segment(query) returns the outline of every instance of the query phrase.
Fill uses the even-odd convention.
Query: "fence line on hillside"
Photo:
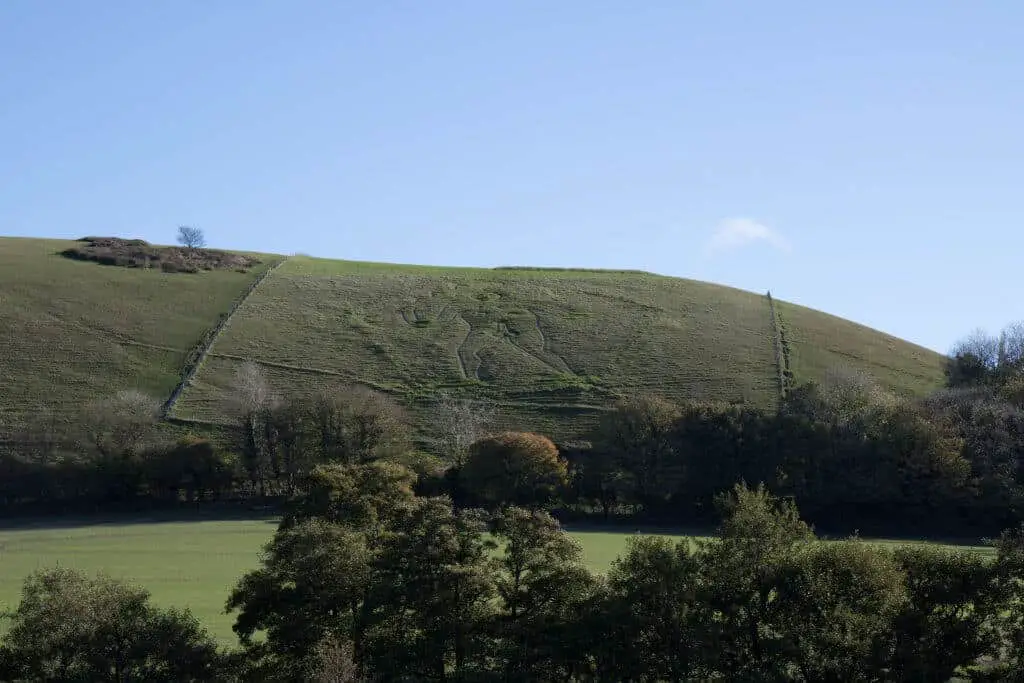
[[[787,364],[784,358],[783,339],[777,311],[771,294],[769,289],[766,295],[769,307],[772,329],[773,347],[777,372],[778,386],[780,400],[786,399],[787,387],[786,374]]]
[[[221,333],[228,324],[235,313],[248,299],[256,289],[270,274],[289,259],[285,257],[269,267],[253,281],[239,297],[232,304],[228,311],[220,316],[218,322],[206,332],[190,353],[183,367],[181,378],[168,398],[163,405],[161,411],[161,419],[168,419],[176,403],[184,389],[191,384],[195,376]]]

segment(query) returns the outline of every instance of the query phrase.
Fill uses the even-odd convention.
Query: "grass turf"
[[[777,304],[778,313],[790,351],[790,367],[797,378],[819,378],[837,366],[865,373],[875,378],[886,388],[900,392],[926,393],[941,387],[941,376],[936,372],[938,360],[933,352],[872,329],[808,308],[782,302]]]
[[[489,399],[499,404],[505,427],[537,430],[561,439],[584,435],[598,413],[620,396],[638,391],[659,394],[674,400],[701,398],[774,406],[779,392],[772,321],[766,296],[703,282],[639,273],[536,269],[501,270],[390,265],[294,257],[268,277],[245,302],[215,344],[193,386],[186,391],[175,412],[180,418],[209,419],[216,417],[239,363],[249,358],[262,364],[277,387],[300,394],[328,384],[360,383],[391,393],[410,409],[426,437],[430,435],[429,403],[439,390]],[[797,381],[819,377],[836,364],[870,368],[888,386],[911,392],[939,383],[940,355],[870,329],[799,307],[785,308],[796,357]]]
[[[269,520],[189,521],[157,521],[142,518],[109,523],[60,526],[62,520],[51,520],[38,525],[0,530],[0,613],[17,608],[23,578],[35,569],[60,565],[95,573],[100,571],[129,580],[150,590],[156,603],[165,606],[188,607],[223,645],[234,645],[236,640],[231,630],[233,616],[224,614],[223,607],[230,590],[242,574],[258,565],[260,549],[272,535],[277,523]],[[632,532],[587,529],[569,531],[582,544],[587,565],[594,571],[605,572],[614,559],[621,554]],[[993,552],[990,547],[968,546],[969,550],[989,555]],[[662,532],[672,538],[696,538]],[[904,541],[874,541],[884,544],[908,543]],[[0,634],[6,627],[5,622],[0,622]]]
[[[634,392],[656,393],[675,400],[699,398],[774,406],[779,394],[773,325],[766,296],[717,285],[638,272],[519,268],[495,269],[411,266],[293,257],[258,286],[215,342],[194,383],[177,403],[175,416],[212,424],[223,420],[223,395],[242,360],[261,362],[280,391],[304,393],[325,385],[360,383],[391,393],[409,409],[422,436],[431,437],[430,407],[439,390],[497,402],[504,427],[540,431],[562,439],[584,436],[598,414],[619,397]],[[75,261],[58,255],[75,241],[0,237],[0,370],[8,388],[0,398],[0,424],[13,422],[46,406],[59,414],[122,389],[139,388],[165,400],[179,379],[187,354],[268,265],[280,257],[259,254],[264,263],[244,274],[229,270],[180,274]],[[875,331],[813,310],[777,302],[796,382],[819,378],[836,365],[868,370],[883,384],[901,392],[920,392],[940,383],[941,355]]]
[[[45,407],[60,415],[67,415],[89,400],[107,398],[124,389],[141,389],[165,401],[175,386],[188,353],[264,269],[270,257],[248,272],[216,271],[174,275],[154,269],[132,269],[72,260],[57,254],[78,242],[14,238],[0,238],[0,349],[0,373],[4,377],[5,391],[0,394],[0,423],[10,422]]]

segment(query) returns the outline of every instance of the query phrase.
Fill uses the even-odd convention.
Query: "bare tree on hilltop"
[[[205,235],[201,229],[193,226],[179,226],[177,241],[182,245],[190,249],[198,249],[206,246]]]

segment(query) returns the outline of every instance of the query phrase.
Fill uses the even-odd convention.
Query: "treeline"
[[[168,443],[160,438],[157,402],[133,391],[85,407],[69,426],[43,415],[19,427],[5,449],[0,445],[0,502],[10,508],[35,505],[45,508],[215,500],[290,495],[298,480],[320,464],[355,464],[384,459],[405,464],[419,474],[419,492],[449,495],[459,507],[495,503],[533,504],[538,490],[563,518],[619,519],[675,525],[714,523],[714,497],[737,482],[764,483],[772,493],[794,499],[817,526],[839,532],[964,534],[974,536],[999,531],[1024,519],[1024,324],[993,337],[976,334],[961,343],[948,360],[946,387],[922,399],[893,396],[862,374],[836,371],[820,382],[794,387],[776,411],[740,404],[692,403],[677,405],[651,395],[626,399],[605,414],[587,441],[548,446],[519,434],[493,434],[494,411],[482,403],[440,400],[431,418],[440,439],[428,450],[415,448],[410,422],[397,404],[382,394],[359,388],[308,395],[279,396],[258,367],[249,363],[239,371],[223,411],[233,419],[219,444],[195,436]],[[528,486],[510,479],[509,471],[530,481]]]
[[[412,431],[400,408],[385,396],[359,388],[300,397],[275,395],[258,366],[247,364],[238,374],[224,410],[231,419],[214,441],[194,434],[170,440],[159,416],[160,402],[138,391],[123,391],[113,397],[86,405],[68,420],[45,412],[6,429],[10,437],[0,445],[0,503],[9,509],[24,507],[48,510],[115,507],[124,505],[216,501],[287,496],[293,492],[296,479],[309,473],[318,463],[355,463],[385,458],[440,469],[440,461],[412,448]]]
[[[806,384],[791,391],[777,412],[741,405],[701,404],[676,405],[652,396],[625,401],[605,416],[591,442],[563,450],[573,471],[567,503],[597,510],[604,516],[616,511],[669,523],[708,519],[714,496],[738,481],[764,482],[773,492],[794,498],[808,517],[821,526],[880,531],[978,532],[1015,525],[1024,515],[1024,325],[1015,325],[996,338],[977,333],[959,345],[947,362],[945,387],[924,399],[906,399],[888,393],[863,374],[833,372],[821,384]]]
[[[144,590],[102,577],[94,578],[65,569],[40,570],[27,579],[22,600],[0,645],[0,680],[19,681],[684,681],[873,681],[1024,681],[1024,527],[1001,534],[992,560],[968,552],[929,547],[882,548],[854,539],[829,543],[818,541],[792,505],[772,496],[763,488],[736,487],[718,501],[723,517],[716,538],[701,543],[637,536],[605,575],[592,573],[583,563],[579,546],[545,510],[523,507],[459,508],[446,496],[416,496],[417,477],[408,468],[383,460],[360,465],[321,465],[295,483],[296,493],[258,568],[242,576],[226,600],[240,647],[221,650],[188,612],[155,607]]]

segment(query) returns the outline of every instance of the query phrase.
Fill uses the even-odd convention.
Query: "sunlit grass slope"
[[[790,366],[798,381],[822,377],[832,369],[838,367],[865,373],[873,377],[884,386],[899,393],[925,393],[941,385],[941,357],[933,351],[858,324],[808,308],[782,302],[777,304],[781,323],[789,346]]]
[[[220,337],[194,383],[177,406],[177,416],[215,421],[221,413],[224,395],[240,362],[249,358],[262,364],[279,389],[302,392],[332,383],[361,383],[391,393],[420,417],[420,427],[429,434],[428,404],[438,390],[491,399],[501,405],[506,424],[546,431],[564,439],[584,433],[598,411],[630,392],[653,392],[672,399],[703,398],[775,406],[779,393],[771,313],[765,296],[717,285],[640,273],[534,269],[503,270],[406,266],[293,257],[256,288]],[[939,379],[939,355],[830,316],[796,307],[784,307],[798,381],[818,377],[833,365],[860,365],[883,374],[881,381],[902,390],[916,390]]]
[[[245,274],[233,271],[216,271],[193,274],[169,274],[154,270],[132,269],[75,261],[59,256],[58,252],[76,243],[68,241],[13,238],[0,238],[0,371],[4,384],[0,397],[0,417],[14,418],[47,407],[58,413],[68,413],[90,399],[106,397],[122,389],[138,388],[165,400],[177,382],[187,354],[267,265],[260,265]]]

